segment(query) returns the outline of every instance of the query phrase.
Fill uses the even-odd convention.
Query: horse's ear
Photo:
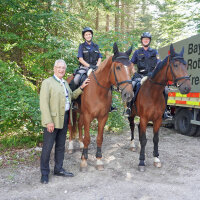
[[[118,47],[116,41],[113,46],[113,52],[115,56],[118,52]]]
[[[182,49],[180,53],[180,57],[181,55],[183,58],[184,51],[184,47],[182,47]]]
[[[171,56],[175,56],[175,53],[174,48],[172,43],[170,46],[170,54]]]
[[[132,45],[125,53],[126,53],[129,57],[132,51]]]

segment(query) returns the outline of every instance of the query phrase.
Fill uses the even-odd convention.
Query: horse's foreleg
[[[146,135],[146,130],[147,124],[146,120],[140,120],[139,129],[139,139],[141,147],[139,160],[140,160],[138,168],[141,172],[145,171],[145,147],[147,142]]]
[[[84,147],[82,153],[81,160],[80,169],[81,171],[85,171],[87,170],[87,166],[88,152],[88,147],[90,143],[90,136],[89,131],[91,120],[89,116],[85,114],[83,117],[84,131],[84,140],[83,138]]]
[[[82,132],[83,124],[83,119],[82,114],[79,118],[78,126],[79,134],[79,140],[80,150],[82,151],[84,147],[83,140],[83,133],[82,135],[83,131]]]
[[[104,169],[104,165],[102,159],[102,155],[101,148],[103,140],[103,133],[104,127],[108,118],[108,115],[107,115],[102,118],[98,118],[98,133],[96,143],[97,141],[97,150],[96,154],[97,162],[97,168],[98,170],[102,170]]]
[[[131,139],[130,150],[132,151],[136,151],[136,148],[134,138],[134,127],[135,129],[134,117],[128,117],[130,127],[131,131]]]
[[[158,121],[154,122],[153,126],[154,138],[153,136],[154,149],[153,153],[154,159],[154,166],[159,168],[161,167],[161,163],[159,157],[158,159],[159,155],[158,149],[159,137],[159,129],[161,125],[162,121],[162,119],[159,119],[161,120],[156,120]]]

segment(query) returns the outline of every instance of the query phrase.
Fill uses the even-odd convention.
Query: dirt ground
[[[70,155],[66,153],[64,163],[64,168],[74,173],[75,177],[71,178],[55,177],[51,172],[50,181],[47,185],[40,184],[39,160],[32,166],[21,164],[0,169],[0,200],[37,200],[35,199],[70,200],[131,200],[196,200],[200,199],[200,138],[189,137],[178,134],[173,130],[162,127],[160,131],[160,138],[159,147],[160,159],[162,163],[162,167],[158,169],[153,166],[153,156],[152,127],[148,127],[147,134],[148,141],[146,148],[146,172],[138,172],[138,164],[139,152],[130,152],[129,147],[130,139],[129,130],[119,134],[108,133],[104,135],[104,141],[102,150],[105,167],[105,171],[97,171],[95,168],[95,161],[96,145],[94,135],[91,139],[91,143],[89,151],[88,171],[84,173],[79,171],[81,153],[77,148],[74,154]],[[138,134],[136,129],[136,143],[138,146]],[[51,169],[53,169],[53,161],[51,161]],[[75,146],[78,148],[78,141]]]

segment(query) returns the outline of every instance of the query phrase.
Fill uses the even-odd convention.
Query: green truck
[[[174,128],[182,134],[190,136],[200,136],[200,34],[188,38],[180,41],[173,44],[176,52],[180,52],[183,46],[184,48],[184,58],[187,63],[188,67],[188,71],[189,75],[191,75],[190,79],[192,86],[191,92],[187,95],[183,95],[179,92],[177,88],[169,86],[170,91],[168,95],[169,99],[168,100],[168,106],[170,107],[170,111],[174,119],[167,121],[163,123],[169,125],[174,125]],[[163,60],[168,54],[169,46],[162,47],[158,51],[161,59]]]

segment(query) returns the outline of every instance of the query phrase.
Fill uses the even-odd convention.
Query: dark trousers
[[[44,175],[48,175],[50,172],[49,164],[51,151],[55,141],[55,152],[54,159],[55,161],[54,172],[58,172],[62,169],[64,157],[65,148],[66,132],[67,134],[69,115],[69,111],[67,111],[65,112],[64,123],[64,127],[61,129],[56,129],[56,127],[52,133],[48,132],[47,128],[44,128],[43,140],[43,144],[41,157],[40,162],[41,174]]]

